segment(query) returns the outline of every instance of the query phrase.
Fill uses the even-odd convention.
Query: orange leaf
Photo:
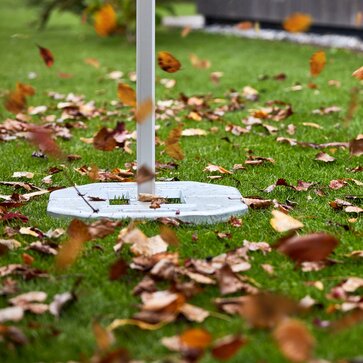
[[[361,67],[355,71],[352,75],[354,77],[358,79],[359,80],[363,80],[363,67]]]
[[[51,67],[54,63],[54,57],[50,50],[46,48],[42,47],[38,45],[37,45],[39,49],[39,52],[43,60],[46,65],[46,66]]]
[[[95,13],[94,18],[94,28],[98,35],[105,37],[109,35],[115,31],[117,27],[117,15],[114,9],[111,4],[107,4],[103,6],[102,6],[99,11]]]
[[[164,51],[158,53],[158,63],[161,69],[169,73],[174,73],[180,70],[181,66],[181,64],[171,53]]]
[[[310,71],[311,75],[316,77],[317,76],[321,73],[324,68],[327,61],[325,52],[323,51],[319,51],[315,53],[314,53],[310,59]]]
[[[84,62],[87,64],[93,67],[98,69],[99,67],[100,69],[100,62],[95,58],[86,58],[85,57]]]
[[[180,341],[182,345],[188,348],[197,349],[203,349],[207,348],[210,344],[212,340],[212,338],[209,332],[203,329],[197,328],[193,328],[195,329],[191,329],[187,330],[180,335]]]
[[[118,96],[122,103],[128,106],[135,107],[136,107],[136,94],[132,87],[128,85],[123,83],[119,83],[118,86]]]
[[[137,123],[141,124],[142,123],[151,115],[154,109],[153,103],[151,99],[147,99],[147,100],[141,103],[137,106],[137,110],[135,116]]]
[[[182,134],[182,126],[180,126],[175,128],[169,133],[168,137],[165,141],[166,149],[166,153],[171,157],[177,160],[183,160],[184,158],[184,154],[179,144],[179,141]]]
[[[69,266],[73,264],[80,253],[83,247],[83,243],[91,239],[91,236],[89,232],[88,227],[85,223],[79,220],[75,219],[70,224],[68,228],[68,233],[69,237],[67,241],[63,244],[56,258],[56,264],[57,268],[62,269],[68,268]]]
[[[287,17],[283,23],[283,27],[286,31],[291,32],[303,32],[308,31],[312,23],[312,18],[309,14],[299,13],[295,13]]]

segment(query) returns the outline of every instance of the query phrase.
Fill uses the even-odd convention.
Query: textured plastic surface
[[[156,196],[172,199],[180,199],[181,204],[163,204],[157,209],[150,209],[150,203],[139,202],[137,198],[137,183],[98,183],[78,186],[79,190],[90,203],[99,212],[93,213],[92,211],[77,193],[74,188],[68,188],[55,191],[51,193],[48,205],[48,213],[54,216],[67,216],[83,218],[142,219],[156,219],[162,217],[168,217],[177,218],[183,221],[198,224],[208,224],[226,221],[232,216],[242,215],[247,212],[247,207],[241,200],[241,194],[236,188],[225,186],[194,182],[156,182]],[[109,200],[127,199],[129,204],[111,205]],[[89,197],[96,197],[103,200],[95,202]]]

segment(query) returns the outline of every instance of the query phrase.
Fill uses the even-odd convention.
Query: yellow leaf
[[[321,73],[324,68],[327,61],[325,52],[323,51],[319,51],[315,53],[314,53],[311,58],[310,61],[310,71],[311,75],[316,77],[317,76]]]
[[[106,4],[97,11],[94,16],[94,26],[95,30],[99,35],[104,37],[109,35],[115,31],[117,27],[117,15],[114,9],[111,4]]]
[[[286,214],[277,210],[273,210],[272,213],[273,217],[270,221],[271,226],[278,232],[285,232],[302,228],[304,226],[301,222]]]
[[[158,63],[161,69],[169,73],[174,73],[180,70],[181,66],[181,64],[178,59],[176,59],[171,53],[164,51],[162,51],[158,53]]]
[[[118,86],[118,96],[122,103],[123,102],[126,106],[136,107],[136,94],[132,87],[131,87],[128,85],[123,83],[119,83]]]
[[[310,27],[312,23],[312,18],[309,14],[299,13],[295,13],[287,17],[283,23],[283,27],[286,31],[291,32],[303,32],[307,31]]]
[[[362,66],[353,73],[352,76],[358,79],[359,80],[363,80],[363,66]]]

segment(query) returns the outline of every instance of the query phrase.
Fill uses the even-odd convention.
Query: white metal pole
[[[143,101],[151,100],[155,105],[155,0],[137,0],[137,93],[137,104],[140,105]],[[142,124],[137,124],[137,157],[138,169],[142,166],[146,166],[155,173],[155,115],[153,111]],[[155,179],[138,185],[138,193],[144,193],[155,194]]]

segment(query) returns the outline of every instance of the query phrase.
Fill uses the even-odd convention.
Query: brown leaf
[[[240,336],[236,336],[230,335],[232,336],[227,336],[220,339],[214,342],[211,352],[214,358],[224,361],[233,358],[242,347],[248,343],[246,339]]]
[[[84,62],[87,64],[97,69],[100,68],[100,63],[98,59],[94,58],[86,58],[85,57]]]
[[[117,143],[114,137],[115,131],[109,129],[105,127],[103,127],[96,135],[93,139],[93,144],[95,148],[95,149],[105,151],[112,151],[117,145]]]
[[[158,63],[161,69],[169,73],[174,73],[180,70],[181,66],[181,64],[179,60],[174,57],[171,53],[164,51],[162,51],[158,53]]]
[[[11,91],[7,97],[5,99],[5,107],[8,111],[12,113],[17,114],[25,110],[26,109],[27,99],[25,99],[29,96],[33,96],[35,93],[35,91],[33,87],[29,85],[17,82],[15,90]]]
[[[299,13],[294,13],[284,20],[283,25],[283,27],[286,31],[291,32],[304,32],[308,31],[312,23],[312,18],[309,14]]]
[[[363,136],[361,137],[360,137],[351,141],[349,145],[350,153],[351,155],[355,156],[359,156],[363,155]]]
[[[286,237],[280,239],[275,247],[280,252],[286,255],[298,263],[301,263],[305,261],[320,261],[326,259],[337,246],[338,246],[339,242],[335,237],[326,233],[321,232],[319,233],[314,233],[302,236],[295,235]]]
[[[137,172],[136,181],[139,184],[141,184],[149,181],[154,179],[155,178],[155,174],[150,168],[145,165],[142,165],[138,170]]]
[[[242,200],[247,206],[253,209],[262,209],[270,207],[273,203],[272,204],[272,200],[268,199],[263,199],[259,197],[243,197]]]
[[[122,277],[127,273],[128,266],[126,262],[121,258],[120,258],[112,264],[109,269],[109,279],[112,281],[118,280]]]
[[[305,226],[301,223],[301,222],[286,214],[278,210],[274,210],[270,213],[272,213],[273,217],[270,221],[271,226],[278,232],[286,232],[299,229]]]
[[[207,69],[211,67],[211,63],[209,60],[205,60],[201,59],[196,55],[194,54],[190,54],[189,57],[191,63],[194,68],[201,69]]]
[[[179,246],[179,240],[175,231],[165,225],[162,225],[160,228],[160,235],[163,240],[167,243],[172,246]]]
[[[111,34],[116,30],[117,26],[117,15],[112,5],[110,4],[105,4],[95,13],[94,18],[94,27],[97,34],[103,37],[107,36]]]
[[[30,134],[30,138],[29,139],[31,143],[32,143],[45,154],[53,157],[59,159],[63,157],[63,154],[59,147],[52,137],[52,131],[42,126],[33,125],[29,130]]]
[[[143,102],[137,105],[137,109],[135,115],[135,116],[137,123],[141,124],[145,121],[146,121],[149,116],[151,115],[154,110],[154,108],[153,101],[150,99],[148,99]]]
[[[83,248],[83,244],[92,238],[89,232],[88,227],[85,223],[79,220],[74,219],[70,224],[67,231],[69,236],[68,241],[64,242],[56,258],[56,265],[58,269],[65,269],[74,263]]]
[[[42,47],[38,45],[37,44],[39,51],[40,55],[42,58],[44,62],[47,67],[51,67],[54,63],[54,57],[52,53],[49,49]]]
[[[133,88],[130,86],[124,83],[119,83],[118,86],[118,91],[117,93],[119,98],[123,104],[127,106],[136,107],[136,94]]]
[[[311,75],[315,77],[319,75],[322,71],[324,68],[327,61],[326,59],[326,55],[324,51],[319,51],[315,53],[314,53],[310,59],[310,71]]]
[[[28,343],[28,339],[20,329],[14,326],[0,325],[0,337],[9,343],[12,343],[18,346],[24,345]]]
[[[312,358],[313,351],[315,344],[315,340],[314,338],[304,323],[298,320],[294,319],[290,319],[283,321],[278,325],[274,331],[273,336],[279,347],[283,355],[288,359],[293,362],[306,362]]]
[[[171,130],[168,136],[168,137],[165,141],[166,149],[166,153],[171,157],[177,160],[183,160],[184,158],[184,154],[180,146],[179,141],[181,137],[182,133],[182,125],[179,125],[179,126]]]
[[[232,174],[232,172],[220,166],[211,164],[207,164],[209,165],[202,171],[215,172],[217,172],[223,174]]]

